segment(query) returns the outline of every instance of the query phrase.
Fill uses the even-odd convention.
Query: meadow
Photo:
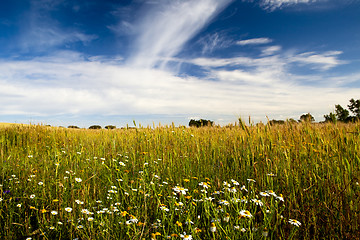
[[[8,125],[0,127],[0,239],[188,239],[358,239],[360,235],[360,123],[336,124],[287,123],[283,125],[236,126],[191,128],[170,126],[106,130],[69,129],[34,125]]]

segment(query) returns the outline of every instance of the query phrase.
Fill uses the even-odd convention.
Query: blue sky
[[[87,127],[93,124],[122,126],[131,125],[133,120],[143,125],[178,124],[187,125],[190,118],[206,118],[223,125],[236,122],[238,117],[265,122],[269,119],[299,119],[300,115],[310,112],[318,122],[323,120],[323,115],[333,111],[335,103],[346,106],[351,98],[360,99],[360,0],[150,0],[86,0],[2,0],[0,10],[0,122],[39,123],[61,126],[74,125]]]

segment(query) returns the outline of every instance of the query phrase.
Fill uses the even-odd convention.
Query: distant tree
[[[336,116],[338,121],[347,122],[348,120],[349,115],[349,111],[346,109],[345,109],[340,105],[335,105],[335,114]]]
[[[197,120],[191,119],[189,123],[189,126],[192,127],[200,127],[209,126],[213,126],[213,121],[203,119]]]
[[[274,120],[271,120],[267,123],[272,126],[275,125],[280,125],[285,124],[285,121],[283,120],[278,120],[272,119]]]
[[[90,129],[101,129],[102,127],[98,125],[93,125],[88,128]]]
[[[313,116],[309,113],[305,114],[304,114],[300,116],[300,121],[303,122],[314,122],[315,120]]]
[[[351,98],[350,103],[348,106],[349,110],[354,114],[356,118],[360,118],[360,99],[356,100],[352,99]]]
[[[108,130],[114,129],[117,127],[112,125],[108,125],[104,127],[106,128],[104,129],[110,129]]]
[[[336,123],[337,119],[336,114],[332,113],[329,113],[329,115],[324,115],[325,121],[325,122],[329,122]]]
[[[70,128],[79,129],[79,127],[77,126],[71,125],[67,127]]]
[[[359,120],[360,120],[360,99],[356,100],[352,99],[350,99],[350,103],[348,106],[349,110],[348,110],[344,108],[340,105],[339,104],[335,105],[335,113],[331,113],[328,115],[324,115],[325,121],[326,122],[334,122],[338,121],[345,122],[353,122]],[[352,117],[350,114],[350,110],[353,115]]]

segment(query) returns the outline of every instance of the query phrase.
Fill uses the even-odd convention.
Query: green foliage
[[[315,120],[313,116],[309,113],[305,114],[304,114],[300,116],[300,121],[305,122],[314,122]]]
[[[340,105],[339,104],[335,105],[335,113],[331,113],[328,115],[324,115],[325,121],[328,122],[334,122],[339,121],[347,123],[347,122],[351,122],[358,121],[360,118],[360,100],[358,100],[350,99],[350,103],[348,106],[349,110],[348,110],[344,108]],[[352,116],[350,115],[350,111],[355,115]]]
[[[88,128],[90,129],[99,129],[103,128],[99,125],[93,125]]]
[[[213,124],[214,122],[210,120],[203,119],[197,120],[191,119],[189,122],[189,126],[192,127],[198,127],[213,126]]]
[[[355,116],[355,117],[360,118],[360,99],[356,100],[353,99],[353,97],[350,101],[350,105],[349,103],[348,107],[350,110]]]

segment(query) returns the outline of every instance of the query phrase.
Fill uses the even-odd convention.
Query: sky
[[[0,122],[47,124],[58,126],[76,125],[81,127],[114,125],[118,127],[129,125],[155,126],[168,124],[187,125],[190,119],[209,119],[220,125],[235,123],[239,117],[255,123],[275,119],[299,119],[302,114],[311,113],[318,122],[324,120],[323,115],[333,111],[336,103],[346,107],[351,98],[360,99],[360,0],[101,0],[1,0],[0,15]]]

